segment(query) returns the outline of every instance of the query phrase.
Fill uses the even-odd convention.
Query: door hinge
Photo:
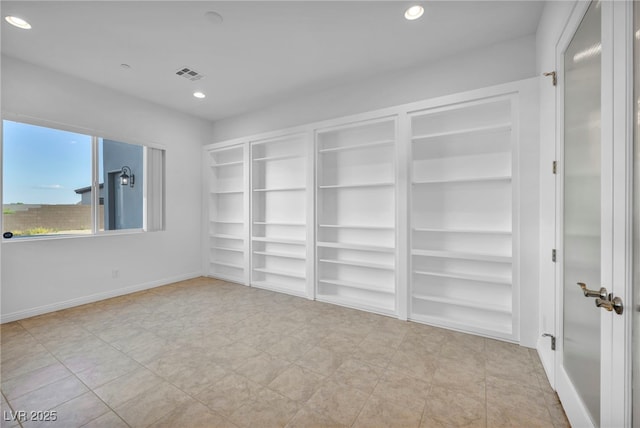
[[[552,77],[552,82],[553,86],[557,86],[557,75],[556,71],[551,71],[553,72],[546,72],[542,74],[547,77],[550,76]]]
[[[552,163],[552,170],[553,174],[557,174],[557,161],[554,160]]]
[[[556,249],[552,249],[552,262],[556,263]]]
[[[543,335],[542,333],[542,337],[550,337],[551,341],[551,350],[554,351],[556,350],[556,339],[554,335],[548,333],[544,333]]]

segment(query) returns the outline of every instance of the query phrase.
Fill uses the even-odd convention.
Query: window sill
[[[21,242],[34,242],[56,240],[79,239],[95,238],[113,236],[130,235],[134,235],[146,233],[146,231],[142,229],[124,229],[126,230],[103,231],[93,234],[70,234],[48,235],[42,235],[18,237],[8,238],[10,239],[2,238],[2,244]]]

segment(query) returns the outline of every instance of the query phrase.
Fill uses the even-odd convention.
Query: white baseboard
[[[195,278],[202,276],[202,272],[198,271],[173,277],[148,282],[95,294],[76,298],[60,302],[53,303],[32,308],[1,315],[0,319],[0,323],[5,323],[53,312],[114,297],[120,296],[177,282]]]

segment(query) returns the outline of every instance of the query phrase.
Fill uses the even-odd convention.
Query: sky
[[[19,203],[30,204],[77,204],[81,197],[73,190],[91,185],[91,136],[4,120],[3,128],[3,204]]]

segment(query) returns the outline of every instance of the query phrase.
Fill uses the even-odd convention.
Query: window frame
[[[0,125],[0,183],[4,181],[4,122],[9,121],[56,130],[81,134],[91,138],[91,229],[91,234],[59,234],[53,235],[47,234],[12,237],[8,239],[3,237],[0,242],[5,243],[25,242],[47,240],[90,238],[105,236],[134,235],[148,232],[148,181],[147,177],[148,165],[148,148],[163,150],[162,199],[162,216],[166,218],[166,156],[167,150],[166,146],[153,142],[142,142],[138,139],[102,131],[90,128],[86,128],[55,121],[47,120],[6,111],[2,111]],[[106,140],[111,140],[126,144],[136,145],[142,147],[143,154],[142,207],[142,228],[136,228],[105,230],[99,230],[99,219],[100,207],[99,202],[100,162],[99,139]],[[0,185],[0,200],[4,204],[3,186]],[[153,232],[166,232],[166,221],[164,221],[162,229]],[[0,219],[0,229],[4,226],[4,213]]]

